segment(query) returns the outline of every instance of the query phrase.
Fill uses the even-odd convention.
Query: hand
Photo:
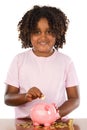
[[[29,89],[25,96],[25,97],[27,101],[31,101],[37,98],[39,98],[43,97],[43,95],[41,91],[36,87],[33,87]]]
[[[60,119],[61,119],[60,113],[58,112],[60,112],[59,109],[56,109],[57,114],[57,118]]]

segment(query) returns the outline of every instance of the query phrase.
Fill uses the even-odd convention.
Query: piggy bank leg
[[[33,122],[34,127],[35,126],[39,126],[39,123],[35,122]]]
[[[52,124],[46,123],[45,122],[44,126],[50,126]]]

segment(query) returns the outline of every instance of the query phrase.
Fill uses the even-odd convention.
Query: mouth
[[[40,45],[47,45],[49,43],[45,42],[39,42]]]

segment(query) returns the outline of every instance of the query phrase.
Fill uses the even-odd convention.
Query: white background
[[[4,102],[4,97],[5,85],[4,83],[9,66],[13,58],[16,54],[20,52],[25,51],[24,49],[21,49],[21,44],[18,40],[17,24],[21,18],[27,10],[33,7],[33,5],[46,5],[55,6],[63,10],[68,17],[70,21],[70,22],[66,37],[67,42],[63,49],[59,51],[61,51],[66,54],[70,56],[73,59],[77,72],[80,83],[80,92],[81,102],[79,108],[78,108],[70,114],[70,117],[79,118],[87,117],[87,90],[86,92],[87,84],[87,44],[87,16],[86,12],[87,12],[86,4],[86,0],[40,0],[4,0],[0,1],[0,118],[13,118],[14,116],[14,107],[10,107],[5,105]]]

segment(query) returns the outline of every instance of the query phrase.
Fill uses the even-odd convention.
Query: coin
[[[41,95],[41,99],[44,100],[45,99],[45,95]]]

